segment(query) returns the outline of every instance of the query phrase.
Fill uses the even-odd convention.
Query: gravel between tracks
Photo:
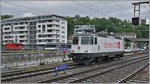
[[[147,82],[148,84],[149,80],[149,67],[147,67],[141,71],[128,81],[127,82],[140,83],[141,83],[144,82],[142,83]]]
[[[56,76],[60,76],[65,75],[63,73],[61,74],[56,75],[56,73],[50,73],[46,74],[36,76],[30,77],[29,77],[21,79],[13,80],[9,82],[14,83],[31,83],[43,80],[52,78]],[[67,73],[65,74],[69,74],[74,73],[79,71],[83,71],[83,68],[85,70],[91,68],[98,67],[96,66],[91,66],[89,67],[79,68],[71,70],[67,70]],[[120,61],[122,60],[117,60]],[[118,61],[113,61],[116,62]],[[100,64],[103,65],[105,64]],[[124,58],[124,60],[125,60],[125,59]],[[111,63],[111,62],[110,61],[110,63]],[[98,66],[99,66],[99,65],[98,64]],[[8,83],[8,82],[7,81],[7,83]]]
[[[143,60],[145,61],[138,62],[134,64],[127,66],[117,69],[114,70],[109,72],[102,75],[96,76],[83,81],[80,82],[87,83],[110,83],[117,82],[123,78],[130,74],[140,67],[146,63],[148,63],[148,60]]]

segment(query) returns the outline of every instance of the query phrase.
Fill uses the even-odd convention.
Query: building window
[[[65,24],[65,22],[62,22],[62,24]]]
[[[52,22],[52,20],[48,20],[48,22]]]
[[[62,38],[65,38],[65,36],[62,36]]]
[[[38,33],[42,32],[40,31],[42,30],[38,30]]]
[[[38,25],[38,28],[41,28],[41,25]]]
[[[4,36],[4,38],[7,38],[7,36]]]
[[[43,34],[45,31],[45,25],[42,25],[43,30],[42,31]]]
[[[52,27],[52,25],[48,24],[47,27]]]
[[[48,22],[45,20],[40,21],[43,23]]]
[[[47,32],[52,32],[52,30],[47,30]]]
[[[58,28],[61,26],[57,25],[55,26]]]
[[[23,35],[19,36],[19,38],[26,38],[24,37],[26,36]]]
[[[25,42],[22,40],[18,41],[21,42]]]
[[[45,27],[45,25],[42,25],[43,30]]]
[[[42,35],[38,35],[38,38],[42,37]]]
[[[65,29],[65,27],[62,27],[62,29]]]
[[[25,26],[21,26],[23,27],[15,27],[16,31],[18,29],[25,29]]]
[[[6,28],[3,30],[10,30],[10,28]]]
[[[41,40],[38,41],[41,42]]]
[[[65,31],[62,31],[62,33],[65,33]]]
[[[62,42],[65,42],[65,40],[62,40]]]
[[[27,26],[27,29],[29,29],[29,26]]]
[[[52,40],[48,40],[48,42],[52,42]]]
[[[56,22],[59,22],[59,20],[56,20]]]
[[[24,29],[26,27],[20,27],[20,29]]]
[[[52,37],[52,35],[48,35],[48,37]]]

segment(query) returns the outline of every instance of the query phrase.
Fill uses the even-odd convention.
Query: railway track
[[[7,72],[1,73],[1,77],[3,78],[8,77],[19,75],[32,73],[42,71],[53,69],[54,68],[45,68],[41,70],[29,71],[15,70]],[[132,55],[132,57],[137,55],[138,54],[133,54],[135,55]],[[131,56],[131,55],[126,55],[128,56],[124,56],[126,57]],[[144,52],[144,54],[145,54],[145,53]],[[141,54],[140,53],[140,55],[141,55]]]
[[[40,70],[31,71],[27,72],[29,71],[20,72],[14,73],[16,72],[7,74],[2,74],[2,75],[1,78],[2,76],[1,80],[2,82],[9,81],[16,79],[20,79],[21,78],[34,76],[48,73],[52,73],[56,71],[55,70],[54,68],[56,67],[49,67],[51,68],[47,68]],[[75,65],[77,64],[69,64],[70,67],[68,68],[71,69],[75,68]]]
[[[87,80],[93,78],[93,77],[98,75],[107,73],[116,69],[124,67],[130,65],[138,63],[142,61],[143,62],[148,61],[148,57],[141,57],[139,58],[128,60],[125,61],[112,64],[110,64],[103,66],[98,66],[94,68],[91,68],[83,70],[82,71],[71,74],[64,75],[62,76],[56,77],[46,80],[38,81],[38,83],[51,83],[55,82],[60,83],[75,83],[87,81],[85,82],[88,83],[90,82],[85,80]],[[90,81],[91,83],[94,81]]]
[[[4,77],[6,75],[7,77],[7,74],[12,74],[17,73],[22,71],[22,69],[20,69],[14,68],[13,70],[9,69],[11,70],[5,69],[0,70],[3,71],[1,73],[1,77]]]
[[[144,70],[146,68],[150,65],[148,64],[146,64],[144,65],[132,73],[128,75],[124,78],[117,82],[120,83],[127,83],[131,82],[136,83],[148,83],[148,79],[147,81],[141,81],[140,79],[136,80],[132,80],[133,78],[134,77]],[[141,73],[140,76],[142,75]],[[148,73],[147,72],[147,74],[148,74]]]
[[[2,75],[2,77],[1,81],[4,82],[10,82],[14,80],[21,79],[28,78],[32,77],[30,78],[38,76],[45,74],[55,73],[54,72],[54,68],[46,68],[48,69],[39,70],[31,72],[23,72],[15,73],[8,75],[10,74],[4,75]],[[76,68],[78,67],[73,67]],[[72,69],[74,68],[69,68]],[[125,59],[124,57],[123,59]],[[127,56],[127,58],[128,58],[128,57]]]
[[[22,70],[18,71],[20,70],[15,71],[11,71],[8,73],[2,73],[1,76],[3,78],[7,78],[8,77],[20,75],[33,73],[43,71],[50,70],[54,69],[54,67],[50,67],[48,68],[40,69],[32,71],[20,71]],[[73,66],[73,64],[69,63],[69,65]]]

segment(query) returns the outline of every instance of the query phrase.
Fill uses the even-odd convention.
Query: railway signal
[[[138,26],[140,23],[140,5],[143,4],[149,4],[149,1],[143,1],[145,2],[140,2],[132,3],[133,6],[134,4],[134,18],[132,18],[132,23],[134,26]]]
[[[133,25],[138,26],[139,24],[139,17],[135,17],[133,18],[132,19],[132,23]]]

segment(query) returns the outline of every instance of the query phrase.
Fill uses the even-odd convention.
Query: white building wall
[[[59,17],[52,16],[51,18],[44,18],[33,20],[33,21],[36,21],[36,44],[43,44],[52,43],[56,43],[56,38],[57,38],[58,41],[59,39],[59,43],[67,43],[67,22],[63,17],[63,19]],[[2,39],[3,37],[4,44],[9,43],[4,41],[6,41],[11,40],[12,42],[17,43],[28,44],[29,37],[28,33],[29,35],[29,22],[33,22],[32,21],[32,20],[27,20],[25,21],[19,21],[15,23],[17,24],[12,24],[9,26],[5,26],[5,24],[2,25],[4,25],[3,27],[3,31],[2,31],[3,33],[8,32],[10,33],[8,34],[3,34]],[[42,26],[45,25],[45,32],[43,32],[43,30]],[[11,36],[14,38],[5,38],[5,36]],[[58,37],[56,37],[56,33],[58,35],[60,36]],[[50,22],[47,20],[52,20],[52,22]],[[50,27],[48,27],[48,25],[53,25]],[[45,21],[47,22],[39,22],[41,21]],[[5,30],[4,30],[5,28],[9,28]],[[40,29],[39,26],[39,25],[41,25]],[[40,38],[39,35],[42,35]],[[22,23],[22,24],[19,23],[23,22]],[[22,29],[19,28],[22,27]],[[13,21],[12,23],[14,23]],[[20,42],[21,41],[23,42]]]

